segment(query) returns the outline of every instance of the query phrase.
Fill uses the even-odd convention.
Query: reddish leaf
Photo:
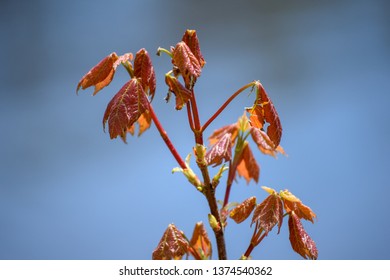
[[[140,79],[141,82],[144,90],[147,94],[151,96],[151,99],[153,99],[156,88],[156,83],[154,67],[153,67],[151,59],[147,51],[143,48],[137,52],[134,62],[134,76]]]
[[[208,165],[210,165],[214,164],[214,167],[220,165],[224,159],[225,162],[230,160],[232,155],[231,156],[232,144],[231,139],[231,135],[230,133],[226,133],[222,138],[220,138],[218,142],[212,146],[210,150],[206,153],[205,159]]]
[[[256,183],[259,181],[260,169],[247,142],[245,142],[245,143],[241,157],[241,159],[237,167],[237,171],[239,175],[245,178],[247,183],[249,183],[252,178]]]
[[[113,52],[102,60],[95,66],[86,74],[82,78],[79,82],[77,88],[76,93],[80,88],[85,89],[91,86],[95,86],[94,95],[103,88],[110,84],[113,78],[116,69],[117,68],[113,66],[118,59],[117,53]]]
[[[109,103],[106,109],[103,120],[103,125],[105,128],[105,123],[108,122],[110,135],[111,139],[115,138],[119,135],[126,142],[126,133],[148,108],[149,102],[145,94],[141,83],[137,78],[133,78],[122,87]]]
[[[295,197],[292,193],[287,190],[285,190],[280,192],[280,195],[283,200],[284,204],[284,208],[285,208],[287,213],[288,212],[294,211],[294,212],[299,218],[311,221],[313,224],[314,222],[314,218],[316,218],[316,214],[307,206],[302,203],[299,198]]]
[[[137,122],[135,123],[138,123],[139,129],[138,136],[141,136],[145,130],[146,131],[151,125],[152,119],[150,114],[148,110],[147,110],[142,114],[141,114]],[[128,132],[132,135],[134,135],[135,128],[135,124],[133,124],[128,130]]]
[[[247,110],[250,114],[250,119],[252,126],[262,129],[264,127],[264,123],[267,122],[269,125],[267,129],[267,134],[269,138],[273,143],[273,148],[276,148],[279,144],[281,139],[282,133],[282,128],[280,120],[276,110],[271,100],[270,100],[261,83],[257,81],[256,86],[257,95],[253,106]]]
[[[256,208],[252,220],[252,224],[255,223],[264,230],[267,235],[277,223],[278,225],[278,232],[279,234],[283,219],[283,204],[281,199],[279,195],[276,193],[270,195],[260,204]]]
[[[189,244],[182,232],[178,230],[174,224],[170,224],[164,233],[157,247],[153,252],[152,257],[153,260],[162,260],[181,259],[183,255],[188,253],[189,248]]]
[[[211,257],[212,251],[212,246],[206,230],[203,223],[202,222],[198,222],[195,226],[192,237],[189,243],[191,247],[190,251],[192,255],[193,255],[195,259],[207,259]]]
[[[236,123],[234,124],[228,125],[220,128],[214,131],[210,137],[209,136],[209,141],[211,145],[212,145],[219,141],[224,135],[228,133],[231,134],[231,138],[232,144],[233,144],[238,135],[238,127]]]
[[[197,35],[195,30],[186,30],[185,34],[183,36],[182,41],[185,42],[199,62],[202,69],[204,67],[205,63],[206,63],[200,50],[200,47]]]
[[[315,243],[307,233],[304,229],[299,217],[292,211],[289,216],[289,222],[288,220],[290,234],[289,235],[290,242],[293,249],[296,252],[306,259],[318,259],[318,251]]]
[[[256,127],[252,127],[251,126],[250,131],[252,138],[257,145],[260,151],[264,154],[276,157],[276,156],[278,152],[284,155],[285,155],[285,153],[283,149],[279,144],[279,146],[275,148],[273,143],[268,136],[264,131]]]
[[[172,54],[173,56],[172,62],[174,66],[176,66],[179,70],[181,75],[182,75],[185,82],[185,87],[191,90],[196,80],[196,78],[200,76],[201,72],[201,67],[199,62],[195,56],[185,42],[181,41],[175,47]]]
[[[274,143],[271,141],[266,133],[260,129],[255,127],[251,127],[250,131],[252,138],[257,145],[259,149],[262,153],[273,156],[277,155],[274,147]]]
[[[169,91],[175,94],[176,102],[176,109],[180,111],[190,98],[192,94],[192,92],[186,88],[180,83],[178,79],[169,75],[165,75],[165,81],[169,88]]]
[[[242,222],[248,218],[248,217],[252,212],[256,205],[256,196],[255,198],[254,196],[247,199],[233,209],[231,211],[229,214],[230,218],[231,218],[238,224]]]

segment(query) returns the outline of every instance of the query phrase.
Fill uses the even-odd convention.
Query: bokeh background
[[[261,167],[260,184],[247,184],[241,178],[232,190],[232,200],[240,201],[255,194],[259,201],[267,195],[259,186],[264,185],[277,189],[288,189],[314,210],[318,217],[316,224],[304,223],[306,230],[316,242],[320,259],[390,259],[390,227],[388,221],[390,115],[389,111],[390,45],[390,6],[388,1],[126,1],[43,1],[8,1],[0,1],[0,259],[149,259],[167,225],[173,223],[190,236],[196,221],[207,221],[207,205],[203,197],[188,184],[181,174],[170,174],[177,165],[165,146],[154,126],[141,137],[129,137],[127,146],[120,139],[112,140],[102,129],[102,119],[107,103],[127,79],[124,69],[120,68],[113,83],[93,98],[91,89],[76,94],[75,89],[80,78],[101,59],[113,51],[118,53],[135,52],[144,47],[153,55],[159,46],[167,48],[177,43],[186,29],[196,29],[207,64],[196,86],[201,117],[204,122],[237,88],[253,80],[261,80],[278,111],[284,128],[282,144],[289,156],[274,159],[255,152]],[[192,151],[193,139],[187,125],[185,111],[175,111],[173,99],[168,105],[164,100],[167,90],[162,77],[170,68],[170,58],[152,56],[158,79],[158,89],[153,103],[162,123],[183,157]],[[286,220],[280,235],[274,229],[252,255],[256,259],[302,259],[290,247]],[[231,220],[226,233],[229,258],[236,259],[246,250],[252,232],[248,222],[237,226]],[[245,107],[252,105],[254,96],[242,93],[208,129],[207,134],[221,126],[235,122]],[[223,199],[222,183],[217,194]]]

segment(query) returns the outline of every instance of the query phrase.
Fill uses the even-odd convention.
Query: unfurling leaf
[[[206,63],[200,50],[200,47],[197,35],[195,30],[186,30],[182,38],[182,41],[185,42],[190,49],[191,51],[197,59],[200,64],[201,68],[203,68],[205,64]]]
[[[254,196],[247,199],[233,209],[231,211],[229,215],[234,221],[238,224],[242,222],[248,218],[248,217],[252,212],[256,205],[256,196],[255,198]]]
[[[268,193],[272,195],[277,193],[274,189],[264,186],[260,187]]]
[[[127,61],[132,60],[133,60],[133,54],[131,53],[126,53],[122,55],[118,57],[118,58],[115,62],[113,66],[115,70],[118,66],[119,66],[119,64],[123,63],[124,65]]]
[[[283,219],[283,204],[280,196],[276,193],[270,195],[260,204],[256,206],[253,216],[252,220],[252,224],[255,223],[264,230],[267,235],[277,223],[278,225],[278,232],[279,234]]]
[[[299,218],[311,221],[313,224],[314,222],[314,218],[316,218],[316,214],[307,206],[302,203],[300,199],[295,196],[290,192],[288,190],[280,191],[280,195],[284,203],[284,207],[287,213],[288,212],[294,211],[294,212]]]
[[[251,126],[249,122],[247,115],[246,117],[246,112],[244,111],[243,115],[240,117],[239,118],[237,122],[237,125],[240,131],[244,133],[245,132],[249,129],[251,128]]]
[[[288,224],[289,224],[289,233],[290,231],[289,237],[291,245],[294,251],[301,255],[304,259],[314,259],[314,260],[318,258],[318,251],[315,243],[307,233],[304,229],[299,217],[294,212],[290,212]]]
[[[140,49],[137,53],[134,60],[134,76],[138,78],[139,78],[144,90],[144,92],[151,96],[151,99],[153,99],[155,93],[156,87],[156,81],[154,67],[153,67],[151,59],[148,53],[145,49]]]
[[[169,224],[160,241],[156,248],[153,252],[152,257],[153,260],[163,260],[180,259],[189,252],[189,244],[187,240],[182,232],[178,230],[174,224]]]
[[[181,110],[183,107],[191,97],[192,93],[191,91],[184,87],[176,77],[172,77],[171,75],[166,75],[165,77],[165,81],[169,88],[170,92],[174,93],[176,100],[176,110]]]
[[[277,148],[280,142],[282,135],[282,128],[280,120],[276,110],[272,102],[269,98],[261,83],[257,81],[255,85],[256,89],[256,99],[253,106],[247,109],[250,115],[251,125],[260,129],[263,129],[266,121],[269,125],[267,128],[267,134],[269,138],[273,144],[273,149]]]
[[[185,160],[186,169],[185,167],[185,169],[177,167],[172,170],[172,173],[178,172],[182,172],[184,175],[192,185],[194,185],[197,189],[198,190],[202,192],[203,185],[197,176],[191,168],[190,166],[190,162],[191,154],[188,154]]]
[[[220,165],[224,159],[225,163],[226,162],[230,160],[232,155],[231,156],[232,144],[231,139],[231,135],[230,133],[226,133],[217,143],[212,146],[210,150],[206,153],[205,159],[208,165],[210,165],[214,164],[214,167]]]
[[[103,127],[108,121],[110,137],[112,139],[120,136],[126,142],[126,132],[131,129],[133,125],[148,108],[149,102],[146,96],[141,83],[137,78],[133,78],[122,87],[109,103],[106,109],[103,119]]]
[[[218,185],[223,173],[224,172],[229,169],[224,163],[219,169],[219,170],[215,176],[214,176],[212,180],[212,184],[214,187],[214,188]]]
[[[196,81],[196,78],[200,76],[201,72],[201,68],[200,64],[198,60],[192,52],[185,42],[182,41],[177,44],[173,50],[173,56],[172,61],[173,65],[177,67],[185,82],[185,86],[187,89],[191,89]]]
[[[202,222],[198,222],[195,226],[192,237],[189,244],[190,244],[190,253],[193,255],[195,259],[202,259],[202,260],[210,258],[212,253],[212,246],[206,230],[203,223]]]
[[[115,63],[119,58],[115,52],[113,52],[102,60],[95,66],[86,74],[82,78],[78,83],[76,93],[81,87],[83,90],[91,86],[95,86],[94,95],[103,88],[110,84],[113,78],[116,68],[116,64]]]
[[[252,178],[256,183],[259,181],[260,169],[247,142],[245,142],[245,143],[239,163],[237,166],[237,171],[240,176],[244,177],[247,183],[248,184]]]
[[[233,124],[229,125],[220,128],[214,131],[210,137],[209,136],[209,141],[211,145],[212,145],[219,141],[224,135],[228,133],[232,135],[231,136],[232,145],[236,139],[238,135],[238,129],[239,129],[236,123]]]

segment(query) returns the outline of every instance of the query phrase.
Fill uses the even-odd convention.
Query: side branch
[[[250,87],[252,87],[257,83],[254,81],[244,86],[231,95],[219,109],[214,114],[208,121],[207,120],[203,126],[202,126],[200,131],[203,132],[211,123],[215,119],[219,116],[219,115],[234,99],[236,97],[243,91]]]
[[[149,111],[153,121],[155,123],[156,127],[165,143],[168,148],[176,160],[179,165],[183,170],[188,168],[187,167],[184,161],[181,157],[172,143],[166,132],[162,126],[154,111],[154,110],[151,104],[149,102]]]

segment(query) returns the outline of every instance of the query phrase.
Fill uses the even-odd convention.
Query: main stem
[[[207,166],[203,160],[197,161],[198,166],[201,171],[203,179],[203,193],[207,200],[211,214],[215,217],[220,227],[213,228],[213,230],[216,240],[218,252],[218,256],[220,260],[226,260],[227,258],[226,248],[223,228],[219,210],[215,194],[215,190],[212,185],[210,177]],[[190,124],[193,124],[193,130],[196,144],[203,145],[203,132],[199,116],[194,92],[192,91],[192,95],[189,104],[186,105],[191,107],[188,111],[188,116]]]
[[[226,248],[224,234],[223,227],[221,221],[220,215],[215,195],[215,189],[209,184],[204,190],[204,195],[205,195],[208,202],[211,213],[216,219],[218,223],[220,226],[217,228],[213,229],[214,234],[216,239],[217,246],[219,259],[222,260],[226,260],[227,258]]]

